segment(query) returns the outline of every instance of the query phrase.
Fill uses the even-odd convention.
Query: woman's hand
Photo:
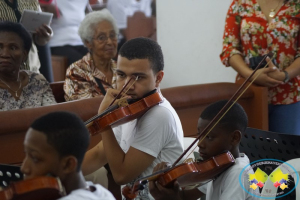
[[[253,81],[253,78],[256,78],[255,81],[254,82],[255,84],[267,87],[275,87],[284,83],[279,79],[277,79],[279,75],[279,73],[282,73],[276,67],[272,67],[270,66],[267,68],[258,69],[252,78]],[[258,75],[257,79],[256,77]]]
[[[284,72],[279,70],[275,70],[275,71],[270,72],[269,71],[268,76],[279,81],[284,81],[285,77],[285,73]],[[271,59],[268,57],[267,56],[266,60],[269,64],[268,63],[270,69],[271,68],[277,68],[277,65],[276,67],[272,61],[271,63]]]
[[[33,34],[36,43],[39,45],[46,45],[51,38],[53,34],[53,32],[50,26],[49,26],[45,24],[44,24],[41,26],[37,29],[36,28],[36,33],[34,33],[34,36]]]

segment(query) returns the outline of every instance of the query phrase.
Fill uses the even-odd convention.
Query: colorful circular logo
[[[269,199],[280,198],[289,194],[294,191],[298,184],[299,180],[299,175],[294,167],[290,163],[275,159],[262,159],[253,162],[244,167],[239,176],[239,182],[241,186],[246,192],[255,197],[262,199]],[[300,162],[300,159],[297,161]]]

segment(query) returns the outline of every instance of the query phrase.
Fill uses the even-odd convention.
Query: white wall
[[[222,39],[224,28],[226,13],[232,0],[156,0],[157,8],[157,39],[163,50],[165,61],[165,76],[161,85],[162,88],[183,85],[218,82],[234,82],[236,73],[232,68],[226,68],[221,62],[219,56],[222,49]]]

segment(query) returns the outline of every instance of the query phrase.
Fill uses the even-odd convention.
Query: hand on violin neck
[[[183,195],[183,191],[179,185],[177,181],[175,181],[173,188],[166,188],[161,185],[156,181],[150,181],[149,184],[149,189],[152,196],[157,200],[164,200],[168,199],[177,200],[182,200],[184,199]]]
[[[172,166],[170,163],[166,162],[162,162],[158,164],[153,168],[153,173],[160,171],[164,169],[169,168]]]
[[[120,91],[115,89],[108,89],[106,94],[103,99],[98,110],[98,113],[101,113],[107,109],[108,107],[116,104],[121,100],[128,99],[132,98],[131,97],[123,93],[120,94]],[[111,105],[110,104],[113,102],[113,104]]]

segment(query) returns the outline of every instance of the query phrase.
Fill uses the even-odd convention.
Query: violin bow
[[[134,78],[135,77],[131,77],[126,83],[121,90],[116,96],[110,104],[103,112],[107,111],[114,103],[121,95],[124,90],[126,89],[129,84]],[[88,125],[89,124],[102,114],[98,114],[94,116],[85,122],[85,125]],[[127,93],[130,87],[132,87],[133,84],[137,81],[138,77],[139,76],[137,76],[134,81],[126,91],[125,94]]]
[[[269,53],[265,55],[261,61],[257,66],[253,72],[251,74],[243,83],[239,88],[218,113],[209,123],[201,132],[197,138],[195,140],[183,153],[173,164],[172,167],[175,167],[177,163],[181,162],[180,161],[188,152],[195,144],[201,137],[203,138],[197,143],[201,143],[204,139],[219,122],[231,108],[252,84],[256,79],[262,72],[261,72],[255,76],[255,78],[251,81],[249,81],[253,76],[259,68],[259,67],[262,63],[267,57],[272,57],[270,60],[264,67],[265,68],[275,56],[272,52],[269,52]],[[248,86],[244,86],[249,82]],[[242,92],[240,90],[244,89]]]
[[[123,87],[121,90],[111,103],[108,107],[108,108],[113,105],[113,104],[116,100],[117,99],[121,97],[119,96],[123,97],[128,91],[133,84],[138,80],[138,76],[137,76],[134,81],[128,88],[124,94],[124,95],[121,96],[122,92],[126,89],[129,84],[134,78],[135,77],[131,77],[128,81]]]

